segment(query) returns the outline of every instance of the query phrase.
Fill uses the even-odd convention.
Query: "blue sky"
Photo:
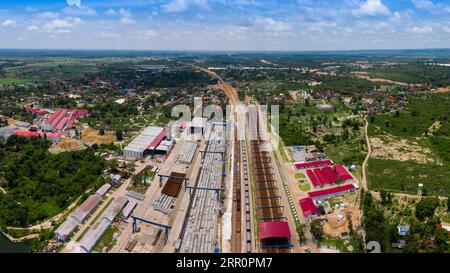
[[[440,48],[450,48],[450,1],[442,0],[230,0],[35,0],[0,0],[0,48],[126,49],[173,50],[331,50],[354,49]]]

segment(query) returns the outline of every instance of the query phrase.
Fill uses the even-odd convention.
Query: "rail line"
[[[284,208],[281,204],[279,191],[270,154],[268,151],[268,144],[261,135],[264,134],[262,126],[263,122],[262,122],[257,108],[253,106],[254,107],[249,107],[249,123],[250,148],[253,167],[253,174],[254,186],[256,194],[256,208],[258,216],[257,223],[277,221],[285,221]],[[280,247],[276,242],[273,246],[269,245],[265,245],[261,242],[263,253],[285,253],[290,252],[290,247]]]

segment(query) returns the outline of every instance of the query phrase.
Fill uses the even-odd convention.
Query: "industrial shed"
[[[124,148],[123,152],[123,156],[133,158],[139,159],[144,157],[147,151],[154,151],[158,146],[164,138],[166,136],[166,132],[164,128],[151,126],[147,128],[129,144]]]
[[[0,128],[0,140],[6,141],[10,136],[15,134],[15,131],[16,127],[14,126],[5,126]]]
[[[333,164],[331,160],[320,160],[322,161],[317,161],[301,163],[294,163],[294,166],[298,169],[304,169],[321,167],[328,166]]]
[[[333,188],[325,189],[313,192],[309,192],[308,194],[312,200],[320,199],[324,199],[332,197],[336,197],[342,195],[346,193],[353,192],[358,188],[358,186],[354,184],[348,184],[346,185],[345,185]]]
[[[55,231],[55,233],[54,233],[57,239],[62,241],[66,240],[66,238],[70,236],[73,231],[74,231],[78,224],[78,223],[74,218],[70,217],[68,217]]]
[[[108,183],[106,183],[100,187],[96,192],[96,194],[100,196],[100,197],[104,197],[104,195],[108,192],[111,187],[112,186]]]
[[[128,200],[126,197],[122,196],[117,198],[113,201],[113,202],[106,210],[103,214],[102,217],[112,223],[116,217],[125,206],[128,202]]]
[[[101,200],[101,197],[95,194],[88,197],[71,215],[79,224],[83,223],[84,221],[89,215],[99,204]]]
[[[137,205],[137,201],[135,200],[129,200],[127,204],[123,210],[122,211],[122,219],[126,220],[126,218],[127,220]]]
[[[207,118],[198,117],[194,117],[196,118],[193,118],[189,128],[190,133],[193,134],[198,135],[202,135],[206,133],[207,129]]]
[[[111,224],[108,220],[103,218],[95,223],[93,227],[86,233],[80,241],[80,245],[81,249],[88,253],[92,251],[92,250],[100,239],[105,233],[107,231]]]

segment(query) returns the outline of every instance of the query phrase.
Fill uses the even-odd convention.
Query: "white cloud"
[[[55,19],[50,22],[44,25],[44,28],[51,30],[63,28],[67,28],[72,26],[72,25],[69,21],[65,20],[57,19]]]
[[[64,8],[63,12],[68,15],[77,16],[93,16],[97,15],[97,11],[94,9],[87,6],[78,6],[76,7],[68,7]]]
[[[32,25],[26,28],[28,29],[26,30],[31,31],[38,31],[39,29],[36,25]]]
[[[46,11],[47,12],[42,12],[37,14],[38,17],[42,18],[53,19],[58,17],[59,15],[58,13]]]
[[[191,5],[195,5],[199,7],[207,9],[208,7],[209,9],[208,0],[172,0],[168,3],[163,5],[162,7],[165,12],[169,13],[182,12],[188,9]]]
[[[124,17],[120,19],[120,21],[122,24],[131,25],[136,23],[137,22],[133,19],[129,17]]]
[[[113,9],[109,8],[111,9],[109,9],[104,13],[107,15],[112,15],[110,16],[114,15],[117,15],[117,12]]]
[[[9,19],[5,21],[0,25],[4,27],[9,27],[16,26],[16,21],[14,20]]]
[[[411,28],[411,31],[418,34],[424,34],[433,32],[433,28],[430,26],[424,26],[420,27],[416,26],[416,27]]]
[[[67,4],[70,6],[75,6],[79,7],[83,6],[81,4],[81,0],[67,0]]]
[[[366,1],[362,3],[360,7],[354,11],[354,14],[359,15],[366,15],[373,16],[382,15],[386,16],[391,14],[389,8],[384,5],[381,0],[366,0]]]
[[[257,23],[262,24],[264,28],[266,31],[273,32],[285,32],[291,30],[291,27],[289,23],[281,21],[277,21],[271,18],[265,18],[257,20]]]
[[[43,27],[45,29],[49,32],[58,33],[71,33],[71,27],[72,29],[74,25],[81,23],[83,21],[79,18],[75,17],[68,17],[64,19],[55,19],[45,24]]]
[[[152,30],[144,30],[146,31],[139,32],[138,35],[140,38],[147,39],[153,38],[159,36],[159,33],[156,32]]]
[[[435,6],[433,2],[428,0],[412,0],[413,4],[419,9],[422,9],[431,10],[435,9]]]
[[[132,15],[132,13],[128,10],[121,8],[120,8],[118,12],[120,15],[127,17],[131,17]]]

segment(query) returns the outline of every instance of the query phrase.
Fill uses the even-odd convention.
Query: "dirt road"
[[[369,124],[366,118],[364,118],[364,119],[366,123],[364,128],[364,132],[368,150],[366,157],[363,162],[362,167],[361,187],[366,191],[368,191],[367,180],[367,163],[371,155],[372,151],[372,150],[368,134],[368,128]]]

